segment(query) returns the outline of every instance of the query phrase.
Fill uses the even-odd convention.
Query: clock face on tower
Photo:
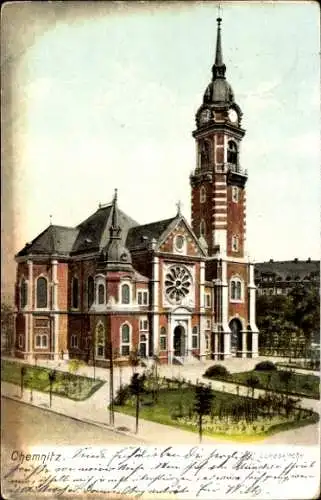
[[[230,109],[228,113],[229,120],[233,123],[237,123],[238,119],[238,115],[236,111],[234,109]]]
[[[205,109],[201,112],[200,119],[200,123],[203,124],[207,123],[210,119],[211,117],[211,113],[209,109]]]

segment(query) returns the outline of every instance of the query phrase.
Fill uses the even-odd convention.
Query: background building
[[[247,173],[241,164],[240,145],[246,131],[241,126],[242,112],[235,100],[232,88],[226,79],[226,67],[223,61],[221,38],[221,18],[218,22],[215,62],[212,68],[212,79],[205,91],[202,104],[196,114],[196,129],[193,133],[197,150],[196,166],[190,178],[192,223],[191,228],[178,208],[177,214],[172,218],[141,225],[119,209],[116,191],[112,203],[100,205],[97,211],[76,227],[49,226],[17,254],[15,355],[30,359],[39,356],[84,358],[88,363],[94,359],[102,365],[107,363],[113,349],[114,354],[126,360],[132,351],[137,349],[142,357],[159,356],[163,362],[183,363],[206,357],[220,359],[236,356],[258,356],[258,330],[255,323],[255,300],[254,267],[248,258],[246,250],[246,191]]]
[[[255,263],[255,283],[257,287],[257,293],[260,295],[275,295],[288,294],[296,284],[301,283],[307,286],[312,286],[319,289],[320,285],[320,261],[308,259],[306,261],[295,258],[296,259],[285,261],[275,261],[271,259],[267,262]]]

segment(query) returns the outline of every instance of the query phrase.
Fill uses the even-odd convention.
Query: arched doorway
[[[184,356],[185,354],[185,329],[180,325],[179,325],[175,327],[173,335],[173,340],[174,356]]]
[[[235,318],[230,321],[229,325],[231,332],[231,351],[232,355],[237,356],[241,356],[242,346],[242,324],[240,320],[236,318]]]

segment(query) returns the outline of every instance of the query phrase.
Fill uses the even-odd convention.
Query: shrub
[[[121,406],[126,404],[127,401],[131,395],[130,390],[128,385],[124,385],[126,386],[121,386],[118,390],[114,399],[114,404],[117,405]]]
[[[225,366],[217,364],[218,365],[213,365],[211,366],[205,371],[204,376],[210,378],[223,378],[229,375],[229,373]]]
[[[273,362],[269,361],[263,361],[257,364],[256,365],[254,369],[256,371],[273,371],[277,370],[277,368]]]

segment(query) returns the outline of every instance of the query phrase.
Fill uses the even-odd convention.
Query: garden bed
[[[319,417],[317,413],[297,407],[293,399],[287,408],[285,396],[273,397],[269,396],[256,399],[213,390],[214,397],[210,415],[203,416],[203,426],[204,434],[209,436],[242,441],[248,441],[262,439],[266,436],[286,429],[303,426],[318,421]],[[180,428],[189,431],[198,432],[198,416],[194,413],[195,386],[185,382],[162,380],[155,396],[155,392],[151,391],[152,384],[148,384],[140,399],[140,418]],[[129,396],[123,403],[114,405],[114,410],[128,415],[135,416],[135,400],[134,396]]]
[[[248,380],[252,377],[258,378],[258,382],[255,388],[270,390],[280,393],[309,398],[318,399],[320,398],[320,377],[310,374],[304,374],[292,372],[288,382],[282,381],[282,374],[285,370],[279,370],[275,369],[274,371],[260,371],[254,370],[242,372],[221,374],[217,376],[215,375],[208,377],[204,374],[203,377],[210,379],[215,379],[249,387]]]
[[[275,363],[276,366],[282,368],[297,369],[309,371],[320,371],[320,363],[318,364],[315,362],[308,362],[296,360],[292,360],[294,361],[287,361],[281,362],[283,361],[279,361]]]
[[[21,368],[24,367],[26,368],[23,385],[24,389],[35,390],[43,392],[49,392],[50,385],[49,382],[49,375],[53,370],[44,367],[34,366],[13,361],[1,360],[1,381],[12,383],[20,386],[21,382]],[[91,378],[57,370],[55,369],[56,377],[52,387],[52,394],[68,398],[77,401],[82,401],[87,399],[101,387],[105,382],[101,380],[95,380]]]

